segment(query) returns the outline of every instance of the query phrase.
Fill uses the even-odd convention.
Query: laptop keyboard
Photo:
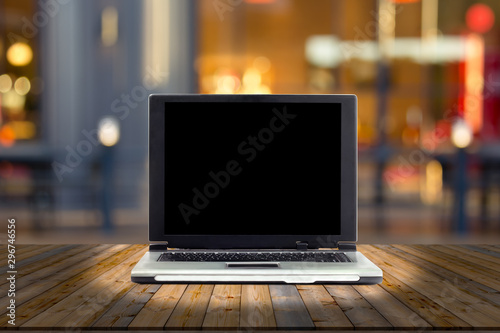
[[[163,253],[157,261],[176,261],[215,262],[250,262],[273,261],[325,262],[352,262],[350,258],[345,253],[326,251],[300,251],[278,252],[192,252],[172,251],[174,252]]]

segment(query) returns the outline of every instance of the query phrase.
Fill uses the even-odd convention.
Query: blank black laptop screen
[[[166,103],[165,119],[165,233],[171,235],[308,235],[340,234],[341,154],[341,103],[334,103]]]

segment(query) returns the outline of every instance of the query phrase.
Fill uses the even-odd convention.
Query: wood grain
[[[276,321],[274,315],[272,303],[269,288],[267,285],[242,285],[240,323],[240,327],[245,328],[263,329],[276,327]]]
[[[322,285],[298,285],[297,288],[316,328],[352,329],[353,325],[334,299]]]
[[[351,286],[345,285],[326,285],[325,287],[339,305],[346,315],[356,328],[370,329],[383,328],[388,328],[392,329],[394,327],[380,313]]]
[[[391,253],[383,250],[384,246],[377,246],[378,250],[372,251],[382,260],[375,260],[382,269],[390,267],[391,274],[406,283],[418,292],[433,299],[434,301],[471,325],[477,327],[485,328],[500,327],[500,322],[495,317],[500,318],[500,314],[497,309],[490,304],[484,302],[477,296],[468,294],[458,286],[456,280],[450,281],[442,278],[430,271],[427,271],[410,263]],[[375,255],[370,258],[374,259]]]
[[[216,285],[213,290],[203,324],[203,328],[207,329],[222,328],[227,329],[239,327],[240,308],[241,298],[241,285]]]
[[[269,287],[277,326],[281,327],[285,326],[290,328],[299,329],[310,329],[316,327],[312,321],[299,293],[294,285],[270,285]]]
[[[197,328],[201,328],[214,286],[214,285],[206,284],[208,285],[189,285],[186,289],[184,293],[167,322],[165,326],[167,328],[176,329]]]
[[[24,330],[49,329],[58,330],[224,330],[372,330],[376,331],[397,330],[421,331],[436,330],[500,330],[500,248],[497,244],[453,245],[360,245],[358,249],[384,271],[384,282],[378,285],[321,285],[181,284],[135,284],[130,281],[130,271],[147,250],[147,245],[18,245],[21,268],[18,272],[16,284],[16,326]],[[6,310],[9,300],[6,294],[0,296],[0,328],[8,328]],[[5,245],[0,247],[0,253],[7,254]],[[7,283],[0,280],[0,285],[6,287]]]
[[[128,326],[128,327],[136,329],[156,328],[162,330],[177,304],[187,287],[187,285],[162,285],[158,290],[138,313]]]

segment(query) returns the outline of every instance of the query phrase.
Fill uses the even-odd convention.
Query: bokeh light
[[[8,62],[12,65],[18,67],[27,65],[32,62],[33,56],[33,52],[30,46],[24,43],[18,42],[9,47],[6,54]]]
[[[479,33],[483,33],[487,32],[492,28],[494,24],[495,18],[494,14],[490,7],[482,3],[478,3],[473,5],[467,10],[466,15],[466,23],[469,28],[473,31]]]

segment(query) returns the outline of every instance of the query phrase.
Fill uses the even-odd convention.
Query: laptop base
[[[370,284],[377,284],[382,282],[382,271],[358,251],[346,252],[353,262],[332,263],[316,262],[280,262],[264,267],[258,262],[253,263],[243,262],[161,262],[157,261],[164,251],[148,251],[133,269],[131,277],[132,282],[149,284],[156,283],[208,283],[239,284]]]

